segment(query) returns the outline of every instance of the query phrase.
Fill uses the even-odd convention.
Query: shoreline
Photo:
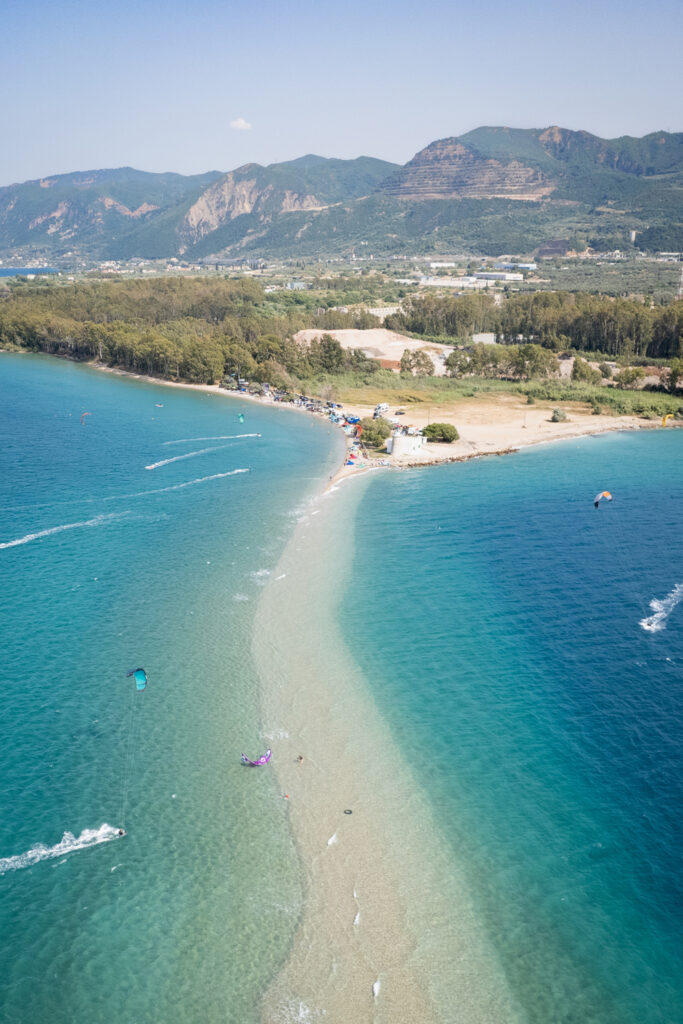
[[[542,444],[613,432],[660,429],[659,421],[644,420],[634,415],[610,416],[606,415],[596,416],[579,407],[579,403],[562,403],[564,408],[570,406],[570,418],[565,422],[551,423],[548,414],[557,403],[547,401],[528,406],[521,396],[491,393],[484,399],[460,401],[444,411],[438,407],[433,417],[431,407],[412,409],[411,420],[418,428],[431,421],[455,422],[461,435],[459,440],[450,444],[428,443],[418,452],[409,455],[395,456],[378,453],[376,457],[370,457],[360,466],[345,466],[346,458],[330,478],[328,489],[347,477],[361,476],[378,469],[402,470],[466,461],[480,457],[509,455]],[[286,409],[300,414],[313,415],[303,407],[269,400],[242,392],[229,391],[219,386],[167,380],[97,363],[84,363],[94,369],[168,387],[181,388],[243,400],[278,409]],[[372,416],[373,408],[356,404],[354,415]]]
[[[401,1024],[516,1024],[522,1017],[470,898],[467,882],[440,834],[433,811],[394,740],[366,682],[347,647],[338,620],[339,604],[348,596],[353,564],[355,515],[370,478],[365,473],[362,485],[326,491],[309,503],[261,595],[254,619],[252,653],[261,682],[264,736],[279,736],[272,763],[277,778],[277,798],[285,801],[300,865],[304,902],[288,958],[263,997],[263,1024],[323,1019],[329,1024],[369,1024],[382,1021]]]

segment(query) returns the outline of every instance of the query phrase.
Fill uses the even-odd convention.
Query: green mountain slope
[[[57,254],[73,249],[97,253],[106,258],[127,235],[138,233],[141,226],[155,225],[169,213],[196,199],[221,173],[215,172],[193,176],[184,176],[172,173],[154,174],[127,168],[72,173],[0,188],[0,249],[4,252],[26,248],[38,253]]]
[[[601,139],[589,133],[558,128],[522,129],[483,126],[461,136],[439,140],[422,149],[403,167],[367,156],[345,161],[312,155],[269,166],[248,164],[234,170],[187,177],[171,174],[153,175],[127,168],[64,175],[0,189],[0,254],[3,258],[56,257],[70,252],[98,259],[231,256],[244,254],[290,256],[356,252],[529,252],[548,239],[563,238],[600,248],[627,247],[632,231],[647,246],[683,250],[683,133],[655,132],[641,138]]]

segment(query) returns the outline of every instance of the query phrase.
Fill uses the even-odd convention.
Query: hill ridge
[[[647,245],[683,250],[683,133],[654,132],[605,140],[589,132],[552,125],[545,128],[481,127],[429,143],[402,166],[367,156],[346,160],[312,154],[265,166],[251,161],[229,172],[212,171],[197,175],[140,171],[130,167],[95,169],[45,177],[0,188],[0,258],[57,258],[69,253],[95,260],[251,253],[261,255],[348,252],[364,243],[382,252],[467,250],[529,252],[545,239],[574,237],[613,247],[629,245],[632,231]]]

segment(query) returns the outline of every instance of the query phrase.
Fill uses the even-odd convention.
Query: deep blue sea
[[[255,756],[272,743],[261,728],[259,684],[251,659],[251,626],[256,600],[294,525],[297,505],[319,488],[340,459],[340,436],[319,420],[221,396],[156,386],[41,356],[0,354],[0,957],[0,1021],[4,1024],[94,1024],[115,1019],[130,1024],[255,1023],[262,992],[288,950],[302,903],[296,856],[273,773],[240,768],[240,752]],[[126,672],[144,666],[149,686],[139,694]]]
[[[352,599],[342,604],[346,637],[457,858],[466,870],[475,902],[510,984],[532,1023],[668,1024],[683,1019],[683,814],[683,430],[660,430],[563,442],[505,457],[380,476],[366,489],[358,514]],[[607,488],[614,501],[594,508],[593,497]]]

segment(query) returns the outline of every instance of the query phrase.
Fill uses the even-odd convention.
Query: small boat
[[[253,767],[265,765],[270,761],[272,754],[272,750],[268,749],[264,755],[255,760],[250,759],[243,752],[241,755],[241,760],[242,764],[248,765]]]

